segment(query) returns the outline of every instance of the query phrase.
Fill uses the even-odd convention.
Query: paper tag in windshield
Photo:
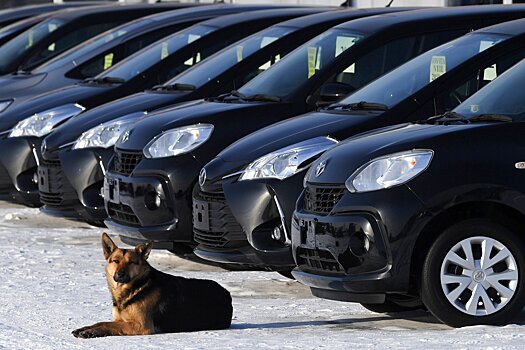
[[[315,73],[317,53],[317,48],[315,47],[308,47],[307,56],[308,54],[308,78],[312,77]]]
[[[279,38],[275,37],[263,37],[260,46],[260,48],[262,48],[268,45]]]
[[[29,30],[28,35],[28,43],[27,48],[32,47],[34,42],[34,34],[32,30]]]
[[[335,53],[335,57],[339,56],[340,54],[355,44],[356,40],[356,38],[349,37],[343,36],[337,36],[336,41]]]
[[[495,79],[497,76],[497,66],[498,65],[494,64],[493,65],[484,69],[483,80],[487,81],[491,81]]]
[[[237,62],[241,62],[243,58],[243,46],[238,45],[236,48],[236,50]]]
[[[483,41],[483,39],[480,43],[479,53],[493,46],[496,43],[493,41]]]
[[[430,77],[429,81],[431,82],[438,78],[442,75],[446,73],[446,56],[433,56],[431,60],[430,69]]]
[[[104,64],[103,69],[105,70],[111,67],[113,63],[114,54],[112,53],[108,53],[110,54],[105,55],[104,60]]]
[[[52,44],[48,46],[48,51],[53,52],[55,49],[55,43]]]
[[[57,28],[57,24],[53,23],[49,23],[48,26],[48,32],[50,33],[56,30]]]
[[[200,35],[190,34],[188,36],[188,44],[191,43],[196,40],[200,38],[201,37]]]
[[[161,59],[165,59],[169,55],[168,46],[168,42],[162,42],[161,55]]]

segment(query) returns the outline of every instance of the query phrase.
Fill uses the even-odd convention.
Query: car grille
[[[325,250],[302,248],[298,248],[297,253],[297,263],[300,269],[304,271],[317,272],[335,274],[344,274],[344,270],[335,258],[330,252]]]
[[[324,215],[329,214],[345,193],[346,190],[345,187],[322,187],[309,185],[305,188],[304,199],[304,210],[309,213]]]
[[[69,182],[63,172],[61,167],[60,160],[56,159],[51,160],[42,160],[41,165],[47,167],[48,171],[49,192],[40,191],[40,200],[46,207],[65,209],[76,204],[78,200],[77,195],[75,190]]]
[[[134,213],[131,207],[123,204],[108,202],[108,213],[110,218],[116,222],[122,224],[132,226],[140,226],[140,222],[138,218]]]
[[[113,167],[114,171],[120,174],[126,175],[130,175],[134,170],[137,165],[143,158],[143,153],[129,153],[125,152],[117,151],[114,158]]]
[[[194,228],[194,240],[201,245],[213,248],[228,248],[241,246],[247,244],[247,240],[242,228],[237,222],[231,211],[226,203],[225,197],[223,193],[209,193],[199,192],[197,196],[199,200],[208,202],[210,230],[206,231],[199,230]]]

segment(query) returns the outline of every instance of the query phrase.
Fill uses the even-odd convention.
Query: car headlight
[[[244,170],[238,181],[268,178],[276,178],[282,180],[295,174],[303,169],[307,161],[322,153],[339,142],[329,137],[317,137],[287,147],[277,151],[268,154],[254,161]]]
[[[10,100],[6,100],[0,101],[0,113],[1,113],[7,109],[13,102],[13,101],[11,98]]]
[[[433,156],[433,150],[413,150],[411,151],[401,152],[374,159],[363,166],[354,173],[345,183],[346,186],[350,192],[365,192],[388,188],[402,184],[407,182],[425,170],[429,165]]]
[[[34,114],[34,115],[19,122],[12,130],[9,137],[19,137],[30,136],[41,137],[51,132],[57,125],[66,120],[79,114],[85,110],[85,107],[78,104],[67,104],[45,111]]]
[[[127,128],[140,117],[146,115],[146,112],[137,112],[99,125],[83,133],[75,142],[72,149],[97,148],[108,148],[114,145]]]
[[[191,151],[207,141],[213,132],[214,126],[210,124],[196,124],[166,131],[156,137],[143,149],[144,155],[148,158],[159,158],[175,156]]]

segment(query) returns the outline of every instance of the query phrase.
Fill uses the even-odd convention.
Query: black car
[[[72,7],[87,6],[98,4],[97,2],[67,2],[69,3],[55,4],[34,5],[18,7],[13,9],[8,9],[0,11],[0,46],[14,37],[52,15],[53,12]]]
[[[104,5],[99,2],[93,1],[81,1],[79,2],[70,2],[58,4],[51,4],[31,5],[23,6],[7,9],[0,10],[0,28],[2,28],[19,21],[30,18],[35,17],[39,15],[56,11],[72,7],[88,6],[93,5]]]
[[[245,137],[224,150],[212,161],[204,167],[205,179],[196,189],[194,195],[194,207],[209,207],[209,213],[202,210],[194,210],[195,240],[200,243],[194,252],[200,257],[218,262],[253,264],[281,269],[290,268],[294,265],[290,248],[290,229],[295,202],[302,189],[302,179],[312,160],[341,140],[368,130],[403,122],[422,119],[450,110],[525,56],[525,18],[496,25],[476,31],[424,53],[345,98],[338,103],[321,110],[293,118],[270,126]],[[223,226],[213,225],[215,214],[212,209],[220,205],[227,224]],[[321,190],[311,194],[312,198],[332,198],[335,194]],[[222,201],[204,202],[202,198],[222,196]]]
[[[42,192],[49,193],[49,199],[44,195],[40,198],[39,193],[39,182],[47,180],[48,176],[44,167],[46,161],[38,158],[46,151],[40,148],[44,136],[51,132],[54,127],[70,118],[99,105],[166,81],[233,42],[278,22],[292,18],[305,9],[283,8],[260,11],[254,11],[269,6],[241,6],[219,5],[218,10],[222,13],[242,13],[222,16],[201,22],[158,41],[93,78],[25,100],[24,103],[3,113],[0,119],[0,129],[5,131],[0,136],[0,148],[7,151],[0,153],[0,163],[7,173],[14,188],[11,192],[18,202],[31,206],[39,206],[41,198],[44,204],[56,204],[56,191],[50,189],[46,183],[42,183]],[[43,173],[37,178],[37,165],[43,165],[40,169]],[[54,166],[55,162],[51,161],[49,166]]]
[[[521,16],[508,6],[421,10],[382,15],[359,19],[337,26],[303,45],[233,93],[156,113],[139,121],[126,131],[115,147],[116,153],[106,172],[104,198],[109,217],[105,223],[129,243],[151,239],[160,247],[175,248],[180,243],[194,245],[192,218],[192,191],[201,168],[226,146],[252,132],[273,123],[305,112],[334,100],[374,79],[420,53],[460,35],[474,27]],[[224,202],[219,183],[214,190],[208,190],[211,195],[202,199],[205,212],[207,203]],[[235,232],[235,237],[245,237],[244,232]],[[205,233],[201,241],[211,238]],[[522,12],[525,7],[512,8]],[[213,207],[214,213],[222,209]]]
[[[0,77],[0,95],[2,99],[13,100],[10,109],[22,104],[25,99],[69,85],[97,75],[152,43],[160,39],[198,22],[218,16],[222,13],[221,7],[211,6],[201,6],[192,8],[173,10],[140,18],[107,31],[69,50],[29,71],[17,72]]]
[[[56,13],[13,38],[9,41],[0,46],[0,75],[4,75],[12,72],[29,70],[67,50],[105,31],[131,20],[151,14],[176,8],[183,5],[173,5],[159,4],[154,5],[98,6],[85,7],[63,10]]]
[[[347,140],[324,154],[313,163],[305,178],[305,190],[298,200],[292,224],[292,248],[298,267],[292,272],[296,279],[310,287],[314,295],[324,298],[363,303],[372,311],[399,311],[415,305],[414,301],[421,300],[426,308],[442,321],[454,327],[479,324],[506,324],[523,309],[525,302],[525,247],[523,233],[525,222],[523,136],[525,129],[525,91],[520,87],[525,76],[525,60],[515,66],[450,112],[415,124],[404,124],[384,128]]]
[[[101,221],[107,217],[101,192],[105,170],[113,153],[113,146],[119,136],[134,119],[133,118],[166,106],[231,91],[265,70],[296,47],[332,26],[350,19],[385,12],[384,8],[375,10],[343,10],[320,13],[282,22],[235,43],[165,83],[154,88],[98,107],[73,118],[59,127],[45,139],[46,152],[43,156],[47,162],[60,160],[60,166],[63,171],[48,172],[49,182],[55,184],[51,186],[61,189],[55,196],[65,199],[59,203],[51,205],[47,204],[43,207],[44,212],[67,216],[73,206],[84,219],[92,223]],[[113,133],[103,141],[98,137],[109,132]],[[296,14],[309,14],[304,9]],[[321,12],[321,8],[309,11]]]

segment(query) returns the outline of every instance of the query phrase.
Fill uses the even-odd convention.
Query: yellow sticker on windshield
[[[315,68],[316,68],[317,48],[315,47],[308,47],[307,56],[308,54],[308,78],[312,77],[316,72]]]
[[[169,54],[168,47],[168,42],[164,42],[162,43],[161,54],[161,60],[167,58]]]
[[[48,46],[48,51],[53,52],[55,49],[55,43],[52,44]]]
[[[497,66],[496,64],[492,64],[494,65],[488,67],[484,69],[483,80],[487,81],[491,81],[495,79],[497,76]]]
[[[48,29],[49,33],[53,32],[54,31],[58,28],[57,25],[58,24],[53,23],[49,23],[48,25]]]
[[[114,54],[112,53],[108,53],[110,54],[105,55],[104,60],[104,64],[103,69],[105,70],[111,67],[113,63]]]
[[[34,39],[34,34],[32,30],[31,29],[28,33],[28,43],[27,48],[29,48],[33,46],[34,41],[33,37]]]
[[[431,60],[430,69],[430,77],[429,81],[431,82],[438,78],[442,75],[446,73],[446,57],[444,56],[433,56]]]
[[[243,58],[243,46],[238,45],[236,49],[237,61],[237,62],[241,62]]]

